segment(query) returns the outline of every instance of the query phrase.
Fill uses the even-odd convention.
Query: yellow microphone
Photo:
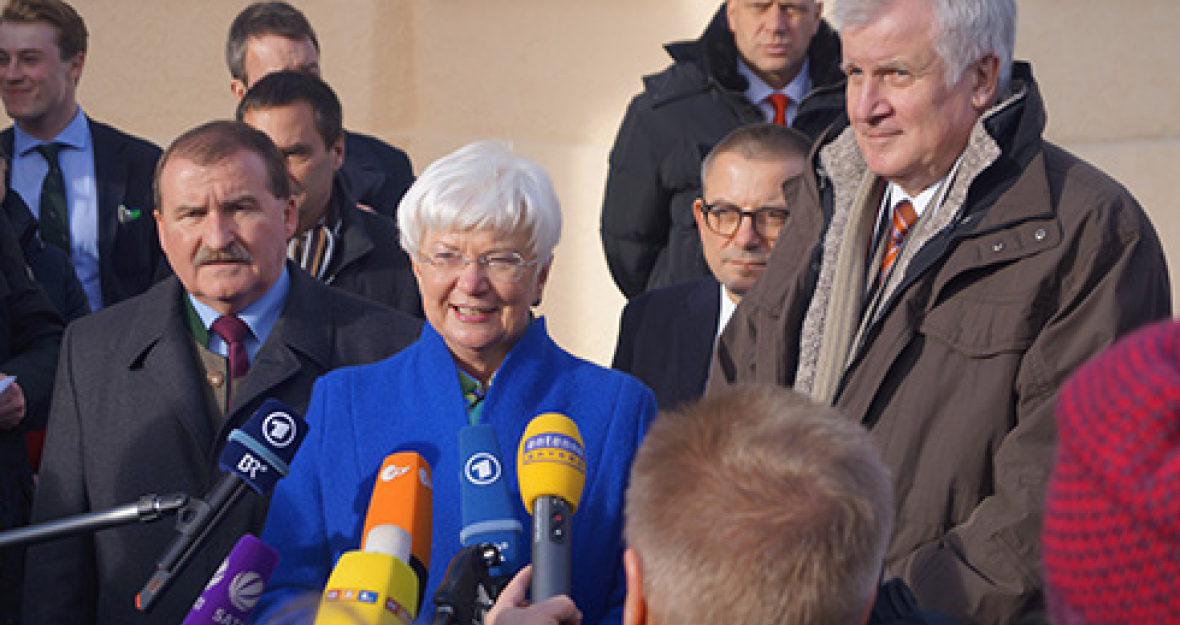
[[[533,572],[531,597],[534,602],[558,595],[568,595],[570,587],[570,517],[577,509],[585,482],[585,454],[583,441],[577,425],[566,416],[555,413],[544,413],[534,418],[526,428],[518,451],[517,470],[521,496],[526,509],[533,515]]]
[[[314,625],[409,625],[417,616],[425,587],[430,541],[432,490],[429,464],[416,452],[400,452],[388,456],[381,467],[371,499],[364,530],[361,549],[344,553],[338,561],[327,583]]]

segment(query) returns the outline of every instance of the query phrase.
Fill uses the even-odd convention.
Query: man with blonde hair
[[[889,472],[865,430],[831,408],[820,406],[794,391],[771,385],[736,385],[677,410],[662,413],[649,430],[632,465],[626,503],[624,567],[628,586],[622,625],[765,625],[784,622],[796,625],[859,625],[873,623],[928,623],[902,585],[893,582],[880,589],[890,600],[875,608],[886,547],[893,527],[893,501]],[[527,572],[507,587],[486,620],[489,625],[549,625],[577,620],[577,610],[563,595],[523,608]]]
[[[627,551],[624,558],[628,589],[626,625],[686,625],[795,623],[811,625],[853,625],[865,622],[874,598],[894,514],[889,474],[863,428],[789,390],[766,386],[736,386],[680,411],[666,413],[654,423],[634,461],[626,503]]]
[[[0,12],[0,98],[14,125],[0,133],[0,146],[13,157],[6,182],[36,216],[42,241],[67,253],[93,311],[146,291],[164,271],[152,213],[152,175],[161,151],[157,146],[88,117],[77,102],[77,89],[87,58],[88,32],[82,18],[72,6],[60,0],[9,0]]]

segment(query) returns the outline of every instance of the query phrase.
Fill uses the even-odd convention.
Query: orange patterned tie
[[[884,280],[887,276],[899,253],[905,238],[909,230],[917,220],[918,216],[909,200],[903,200],[895,206],[892,214],[890,235],[887,249],[882,261],[879,280]]]
[[[786,126],[786,108],[791,99],[786,95],[781,93],[773,93],[766,98],[774,109],[773,123],[782,126]]]

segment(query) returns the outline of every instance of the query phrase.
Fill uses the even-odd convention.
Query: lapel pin
[[[130,209],[124,205],[120,205],[118,208],[118,220],[120,224],[126,224],[138,220],[141,216],[141,209]]]

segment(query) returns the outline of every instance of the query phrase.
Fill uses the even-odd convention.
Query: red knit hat
[[[1140,330],[1084,365],[1064,386],[1057,409],[1059,443],[1046,506],[1043,546],[1051,609],[1057,625],[1091,625],[1180,623],[1180,324],[1168,321]]]

